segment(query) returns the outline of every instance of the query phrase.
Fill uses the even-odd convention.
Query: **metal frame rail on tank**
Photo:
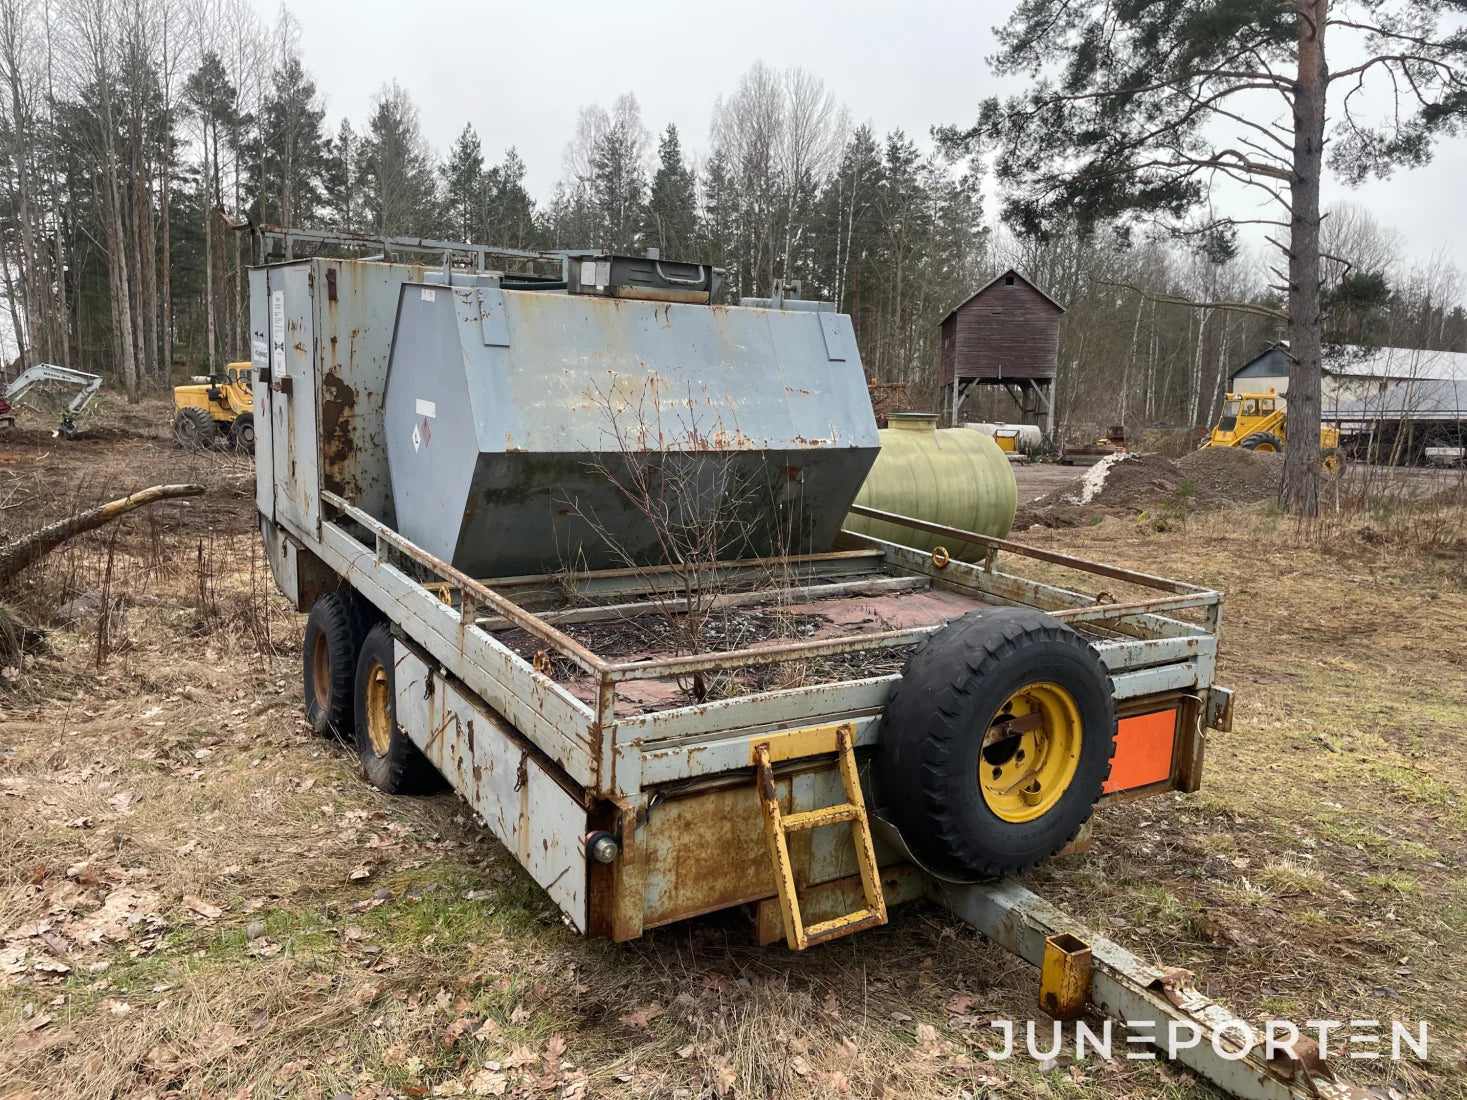
[[[893,822],[872,772],[884,716],[908,654],[974,608],[1024,608],[1080,634],[1110,683],[1121,736],[1146,738],[1160,769],[1109,783],[1096,804],[1198,787],[1206,728],[1229,728],[1232,693],[1213,684],[1222,602],[1219,592],[870,508],[854,507],[854,516],[938,545],[923,549],[845,529],[827,550],[714,562],[705,574],[721,608],[824,608],[827,627],[811,636],[673,656],[617,648],[617,626],[666,609],[680,580],[669,566],[568,570],[478,578],[398,529],[384,451],[382,399],[394,342],[390,318],[400,297],[436,287],[449,293],[459,320],[484,318],[485,346],[503,349],[521,336],[516,326],[552,310],[544,298],[527,306],[492,272],[315,257],[252,270],[251,318],[260,422],[257,479],[262,538],[278,585],[301,611],[336,601],[340,636],[358,647],[357,686],[368,669],[389,687],[388,727],[465,798],[580,932],[622,940],[697,914],[744,906],[761,944],[783,938],[796,948],[885,922],[888,905],[932,895],[987,935],[1036,962],[1035,936],[1058,919],[1012,883],[982,884],[927,871]],[[1216,1006],[1155,996],[1155,973],[1093,936],[1094,972],[1081,986],[1080,1001],[1125,1018],[1185,1019],[1210,1035]],[[785,349],[843,365],[865,391],[848,319],[794,300],[755,308],[723,307],[719,322],[738,335],[783,325]],[[1290,1082],[1296,1066],[1268,1067],[1257,1049],[1214,1059],[1206,1044],[1178,1058],[1243,1096],[1347,1096]],[[559,315],[652,318],[652,305],[623,301],[592,308],[570,302]],[[661,299],[654,324],[676,328],[679,310],[707,308]],[[720,696],[690,700],[685,685],[719,677]],[[1089,934],[1069,924],[1063,944],[1072,948]],[[305,655],[308,701],[313,690],[310,648]],[[364,748],[358,691],[357,747]]]

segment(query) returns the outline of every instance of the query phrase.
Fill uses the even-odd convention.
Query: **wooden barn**
[[[1023,275],[1009,268],[956,307],[941,323],[941,376],[943,408],[955,426],[964,401],[975,385],[1002,387],[1017,403],[1020,420],[1038,424],[1043,416],[1046,434],[1053,434],[1054,396],[1058,362],[1059,323],[1064,307]]]

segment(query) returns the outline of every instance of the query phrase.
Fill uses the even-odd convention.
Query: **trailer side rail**
[[[650,784],[691,779],[745,766],[752,738],[774,729],[851,719],[859,746],[874,744],[886,698],[899,676],[892,674],[752,694],[638,714],[616,714],[618,684],[858,653],[905,649],[943,628],[935,625],[639,662],[608,661],[502,593],[448,565],[343,498],[323,491],[321,504],[366,533],[365,541],[342,524],[324,518],[317,550],[332,568],[406,629],[451,674],[464,682],[562,767],[570,778],[586,787],[633,796]],[[1076,623],[1106,625],[1114,632],[1091,640],[1112,675],[1118,702],[1169,692],[1187,693],[1204,706],[1215,666],[1219,593],[1116,569],[996,539],[1014,553],[1173,593],[1124,605],[997,571],[995,549],[981,565],[952,561],[937,565],[930,554],[866,538],[867,550],[854,552],[994,602],[1034,606]],[[596,686],[596,704],[583,702],[484,628],[491,619],[514,625],[591,677]],[[1188,623],[1164,613],[1184,609],[1201,610],[1205,624]],[[511,578],[508,587],[523,588],[546,578]],[[848,552],[803,559],[860,560]]]

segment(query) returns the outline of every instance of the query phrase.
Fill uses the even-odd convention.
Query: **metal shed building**
[[[1414,464],[1429,459],[1428,449],[1460,449],[1467,445],[1467,376],[1460,380],[1451,379],[1402,382],[1383,391],[1342,405],[1324,417],[1339,427],[1343,441],[1357,454],[1373,462]]]
[[[1388,347],[1371,348],[1354,345],[1334,345],[1326,348],[1322,365],[1321,402],[1323,416],[1331,419],[1346,405],[1383,392],[1402,383],[1432,380],[1459,380],[1467,383],[1467,353]],[[1229,377],[1229,392],[1266,392],[1271,389],[1286,398],[1290,363],[1287,342],[1281,341],[1272,345],[1233,371]]]
[[[1065,308],[1037,285],[1013,269],[1007,269],[952,310],[941,323],[941,377],[943,408],[955,426],[964,399],[975,385],[1000,386],[1014,398],[1023,421],[1036,423],[1044,416],[1046,434],[1052,434],[1054,418],[1054,393],[1058,362],[1059,322]]]

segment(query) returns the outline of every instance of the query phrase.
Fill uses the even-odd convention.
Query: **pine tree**
[[[535,246],[537,235],[535,204],[524,184],[526,165],[512,146],[506,151],[503,161],[486,172],[484,188],[487,196],[487,217],[486,238],[489,242],[506,247],[526,249]]]
[[[362,192],[362,221],[369,230],[377,234],[429,236],[437,221],[437,198],[431,154],[422,135],[417,110],[406,91],[394,82],[380,93],[366,133],[361,139],[358,157],[358,169]]]
[[[658,148],[659,166],[652,181],[642,232],[645,243],[660,248],[663,256],[672,259],[693,259],[696,250],[697,204],[695,178],[683,161],[678,132],[675,125],[669,124],[660,139]]]
[[[333,140],[329,142],[324,159],[322,180],[324,193],[323,208],[329,225],[338,230],[350,232],[358,228],[359,206],[357,202],[360,185],[358,176],[359,138],[354,131],[349,120],[343,119]]]
[[[697,236],[699,257],[725,269],[725,286],[729,295],[735,298],[743,285],[744,273],[739,268],[737,245],[738,202],[731,171],[726,155],[717,149],[704,166]]]
[[[492,243],[485,232],[486,184],[482,146],[472,125],[466,125],[450,149],[447,158],[439,170],[443,186],[443,207],[448,236],[465,242]]]
[[[259,155],[249,157],[247,162],[258,167],[250,189],[255,196],[254,213],[257,220],[299,227],[313,223],[326,200],[323,185],[328,168],[328,146],[323,130],[324,108],[320,103],[315,84],[296,56],[290,56],[272,73],[270,89],[261,107],[259,126],[252,143],[258,145]]]
[[[646,181],[639,154],[640,139],[627,120],[617,120],[596,144],[590,186],[590,198],[597,220],[600,239],[597,246],[616,252],[633,252],[638,246],[642,222]]]

